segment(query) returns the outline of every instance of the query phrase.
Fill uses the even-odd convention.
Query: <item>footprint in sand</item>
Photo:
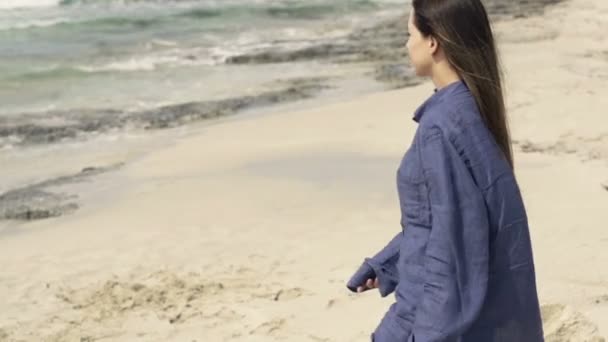
[[[587,58],[598,59],[608,61],[608,50],[604,50],[600,51],[594,50],[596,51],[589,51],[581,55],[582,57]]]
[[[328,309],[331,308],[337,304],[337,299],[334,298],[329,300],[328,301],[326,306]]]
[[[571,308],[560,304],[542,305],[542,315],[546,342],[606,342],[604,338],[599,335],[597,326],[590,321],[580,313],[575,311]]]
[[[220,307],[222,308],[210,310],[209,307],[205,310],[211,313],[201,313],[200,317],[202,321],[201,323],[204,328],[209,329],[214,329],[220,326],[224,326],[227,324],[234,322],[242,322],[246,315],[236,312],[236,311],[225,306]]]
[[[593,298],[593,304],[599,305],[604,304],[608,304],[608,295],[604,295],[600,296]]]
[[[351,302],[359,300],[363,298],[361,294],[355,293],[351,293],[349,292],[346,297],[339,297],[331,298],[327,301],[326,308],[326,309],[330,309],[339,305],[341,305],[346,302]]]
[[[276,293],[274,297],[274,301],[283,301],[292,300],[300,297],[304,295],[305,295],[305,291],[303,289],[299,288],[289,288],[287,289],[281,289]]]
[[[322,342],[329,342],[331,340],[330,338],[326,338],[317,336],[310,334],[306,336],[313,341]]]
[[[172,324],[181,323],[200,314],[200,307],[210,299],[218,295],[224,291],[224,284],[215,282],[201,282],[200,277],[188,276],[182,276],[168,272],[155,272],[141,282],[135,282],[116,280],[109,280],[104,283],[80,289],[60,289],[56,296],[67,304],[69,304],[76,313],[98,322],[120,318],[133,313],[140,314],[147,312],[155,312],[160,319],[165,319]]]
[[[249,301],[253,299],[269,299],[276,302],[293,300],[306,295],[310,295],[310,293],[301,288],[297,287],[291,288],[283,288],[276,286],[261,286],[261,285],[254,289],[255,291],[251,292],[248,297],[245,301]]]
[[[249,332],[250,335],[260,335],[258,334],[268,335],[273,334],[277,332],[285,325],[286,321],[285,319],[273,319],[273,320],[266,322],[263,323]]]

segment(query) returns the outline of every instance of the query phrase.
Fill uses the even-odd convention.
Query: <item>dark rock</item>
[[[308,47],[290,51],[283,51],[269,50],[234,56],[227,58],[226,64],[254,64],[277,63],[281,63],[312,60],[332,58],[337,56],[357,54],[360,50],[357,45],[346,43],[324,43],[324,44]]]
[[[118,164],[108,167],[90,167],[83,169],[80,173],[73,175],[59,177],[23,187],[23,188],[12,190],[0,195],[0,220],[9,220],[30,221],[62,216],[74,212],[79,208],[78,204],[74,202],[79,196],[52,192],[46,188],[54,187],[81,182],[95,175],[116,169],[122,165]]]
[[[226,64],[254,64],[281,63],[316,60],[328,60],[332,62],[357,62],[370,61],[385,62],[389,61],[398,62],[403,62],[407,54],[405,46],[409,8],[394,17],[368,27],[358,28],[348,35],[341,41],[320,41],[315,45],[293,50],[284,50],[270,49],[238,55],[227,58]],[[490,16],[495,20],[508,19],[516,17],[524,17],[541,14],[548,5],[559,3],[564,0],[487,0],[486,5]]]
[[[26,145],[49,144],[77,138],[92,133],[101,133],[123,128],[162,129],[179,126],[197,121],[231,115],[243,110],[309,98],[313,97],[322,90],[328,88],[324,83],[325,79],[317,78],[287,80],[282,85],[282,89],[264,92],[259,94],[215,101],[194,102],[165,106],[150,110],[131,112],[104,109],[96,110],[88,109],[64,111],[55,111],[38,114],[23,114],[0,117],[0,137],[19,145]],[[57,121],[63,124],[48,125],[49,121]]]
[[[322,89],[327,88],[316,79],[311,81],[301,80],[295,80],[287,84],[285,88],[277,91],[269,91],[262,94],[216,101],[202,102],[194,102],[182,104],[166,106],[149,111],[145,111],[134,116],[133,120],[138,122],[146,129],[160,129],[178,126],[197,121],[230,115],[248,109],[304,99],[313,97]]]
[[[93,172],[98,170],[98,168],[94,167],[85,167],[87,168],[83,168],[81,172],[84,173]]]
[[[377,66],[374,75],[375,79],[389,84],[394,89],[413,86],[421,83],[423,81],[415,75],[415,72],[412,68],[405,64],[383,64]]]
[[[28,221],[60,216],[75,211],[79,206],[75,203],[65,203],[67,196],[48,192],[36,189],[27,188],[8,192],[0,196],[0,219],[9,220],[17,220]]]

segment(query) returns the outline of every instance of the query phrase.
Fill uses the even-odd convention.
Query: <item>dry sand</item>
[[[381,298],[373,291],[358,295],[349,293],[343,285],[365,256],[376,253],[400,227],[395,183],[395,169],[416,128],[410,114],[433,90],[429,82],[417,87],[377,94],[320,108],[238,118],[201,126],[194,133],[129,163],[121,170],[96,178],[82,208],[70,216],[14,226],[0,235],[0,341],[366,341],[394,297]],[[530,218],[547,341],[603,341],[608,332],[608,134],[608,37],[608,2],[604,0],[571,0],[547,11],[545,16],[500,23],[496,26],[507,71],[508,98],[518,174]]]

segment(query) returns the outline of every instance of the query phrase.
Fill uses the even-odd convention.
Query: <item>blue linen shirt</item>
[[[395,292],[395,300],[372,335],[372,341],[381,342],[538,342],[544,341],[536,284],[533,257],[526,211],[514,173],[481,117],[473,96],[463,81],[457,81],[435,92],[413,115],[418,125],[414,138],[397,171],[397,184],[401,213],[401,231],[375,256],[367,258],[347,286],[352,290],[366,279],[378,276],[382,297]]]

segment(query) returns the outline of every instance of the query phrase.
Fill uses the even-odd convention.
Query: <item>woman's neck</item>
[[[437,90],[439,90],[444,87],[450,84],[460,81],[461,79],[460,75],[445,61],[445,63],[441,63],[436,65],[431,77],[434,84]]]

